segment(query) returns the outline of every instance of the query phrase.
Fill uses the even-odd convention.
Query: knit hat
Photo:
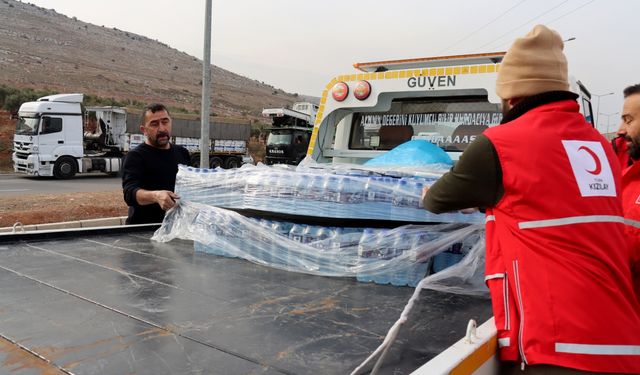
[[[549,91],[569,91],[567,60],[563,52],[563,41],[558,33],[542,25],[536,25],[526,36],[516,39],[505,55],[499,69],[496,85],[496,94],[503,99],[510,99],[530,96]]]

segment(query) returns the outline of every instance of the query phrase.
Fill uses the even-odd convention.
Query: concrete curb
[[[93,219],[73,221],[53,223],[39,224],[24,225],[16,223],[13,227],[8,227],[0,228],[0,233],[23,232],[28,232],[44,230],[79,228],[85,228],[109,226],[116,226],[125,225],[126,216],[117,217]]]

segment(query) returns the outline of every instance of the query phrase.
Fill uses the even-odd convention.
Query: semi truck
[[[305,157],[319,105],[308,102],[297,102],[293,104],[291,109],[287,108],[267,108],[262,111],[262,115],[271,119],[272,126],[269,130],[269,135],[267,139],[265,162],[267,165],[276,164],[285,164],[296,165]]]
[[[77,174],[94,172],[119,173],[122,169],[123,158],[129,150],[144,142],[144,137],[140,132],[141,112],[121,107],[86,107],[82,106],[83,94],[59,94],[42,97],[36,101],[24,103],[20,105],[14,138],[12,159],[15,172],[38,176],[51,176],[61,179],[71,178]],[[210,125],[210,150],[209,161],[210,167],[234,168],[250,160],[247,154],[247,144],[250,134],[250,124],[243,122],[220,122],[212,117]],[[199,165],[200,153],[199,137],[200,131],[200,120],[195,116],[173,116],[172,142],[186,147],[190,152],[192,165]]]

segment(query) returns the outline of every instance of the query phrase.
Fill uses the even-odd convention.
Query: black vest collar
[[[576,100],[579,96],[573,92],[565,91],[551,91],[549,92],[545,92],[531,96],[525,98],[516,104],[502,119],[501,124],[513,121],[527,112],[542,105],[554,102],[566,100]]]

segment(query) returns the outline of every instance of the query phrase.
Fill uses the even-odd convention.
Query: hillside
[[[0,84],[21,88],[48,89],[60,92],[79,92],[121,100],[156,101],[195,112],[200,110],[202,64],[201,60],[162,43],[137,34],[87,23],[32,4],[11,0],[0,0]],[[211,113],[220,116],[260,121],[261,108],[287,106],[298,99],[297,94],[287,93],[270,85],[212,66],[212,104]]]

